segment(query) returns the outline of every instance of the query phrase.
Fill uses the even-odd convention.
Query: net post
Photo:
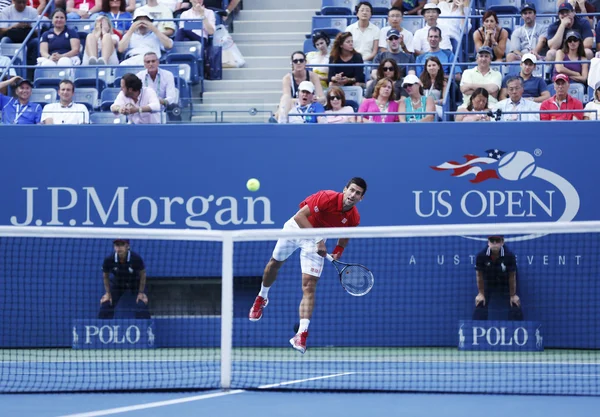
[[[231,385],[232,359],[233,314],[233,251],[234,247],[232,234],[224,231],[222,245],[222,288],[221,311],[221,389],[230,389]]]

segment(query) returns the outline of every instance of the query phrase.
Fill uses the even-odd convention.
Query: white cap
[[[533,64],[537,64],[537,59],[535,55],[531,53],[527,53],[523,55],[521,59],[521,62],[525,62],[527,60],[531,60]]]
[[[426,3],[421,11],[421,14],[423,14],[428,10],[435,10],[439,13],[437,14],[441,14],[441,10],[437,4],[433,3]]]
[[[417,84],[422,85],[422,83],[420,79],[415,75],[413,74],[408,74],[403,80],[402,85],[404,88],[404,85],[409,84]]]
[[[134,13],[133,21],[134,19],[134,22],[137,18],[141,17],[145,17],[149,19],[151,21],[153,21],[153,19],[151,15],[147,12],[143,10],[137,9]]]
[[[310,93],[314,93],[315,89],[314,85],[312,82],[308,81],[303,81],[299,84],[298,89],[298,91],[309,91]]]

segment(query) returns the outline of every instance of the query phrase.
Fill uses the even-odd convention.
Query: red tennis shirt
[[[360,216],[355,205],[349,211],[343,212],[343,193],[330,190],[322,190],[308,197],[300,203],[299,207],[309,206],[311,216],[307,218],[314,228],[335,227],[354,227],[359,225],[360,221]]]

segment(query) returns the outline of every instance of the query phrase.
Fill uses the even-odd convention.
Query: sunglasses
[[[579,42],[579,39],[575,38],[570,38],[566,41],[569,43],[575,42]]]
[[[489,241],[491,243],[502,243],[503,240],[499,238],[490,238]]]
[[[393,67],[389,67],[385,66],[384,68],[383,66],[383,71],[394,71],[394,68]]]
[[[292,62],[295,64],[300,64],[305,62],[305,59],[294,59]]]
[[[400,37],[393,36],[391,37],[389,37],[388,40],[395,41],[393,40],[398,40],[399,38]]]
[[[328,96],[329,100],[333,101],[334,100],[341,100],[341,97],[339,96],[329,96],[329,98]]]
[[[414,82],[413,84],[404,84],[403,87],[413,87],[414,86]]]

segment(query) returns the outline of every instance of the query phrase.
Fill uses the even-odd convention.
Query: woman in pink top
[[[388,78],[383,78],[377,82],[373,94],[373,98],[363,100],[359,108],[359,113],[363,112],[368,113],[390,113],[398,112],[398,103],[394,99],[394,88],[393,81]],[[399,120],[398,115],[387,115],[383,116],[377,115],[364,115],[360,117],[360,122],[365,123],[383,123],[398,122]]]

